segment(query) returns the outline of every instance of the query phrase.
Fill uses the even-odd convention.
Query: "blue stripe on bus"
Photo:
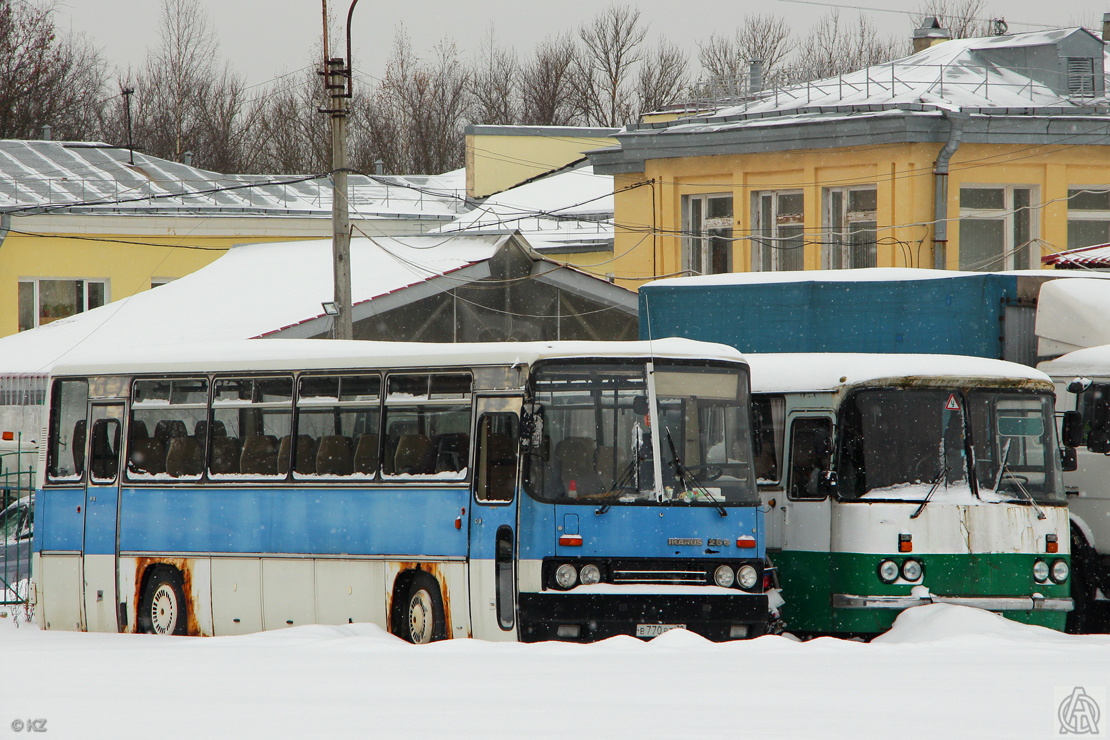
[[[121,494],[120,551],[163,552],[382,554],[464,557],[467,551],[466,532],[455,528],[455,519],[467,502],[468,490],[407,487],[403,489],[257,489],[125,488]]]

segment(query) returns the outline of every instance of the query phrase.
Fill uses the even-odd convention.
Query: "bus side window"
[[[790,473],[789,492],[792,499],[822,499],[826,496],[819,486],[820,476],[830,469],[830,462],[832,446],[832,421],[825,417],[796,418],[791,426]]]
[[[80,482],[84,472],[85,421],[88,396],[88,381],[81,380],[55,380],[51,400],[47,475],[49,482]]]
[[[478,453],[475,495],[479,502],[506,502],[512,500],[515,492],[519,421],[516,413],[488,413],[482,415],[478,422]]]

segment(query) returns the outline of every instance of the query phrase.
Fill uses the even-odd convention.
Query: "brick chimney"
[[[1110,43],[1110,13],[1104,13],[1102,21],[1102,39],[1104,43]]]
[[[951,30],[941,27],[937,17],[933,16],[927,16],[921,26],[913,31],[913,52],[917,53],[943,42],[952,38]]]

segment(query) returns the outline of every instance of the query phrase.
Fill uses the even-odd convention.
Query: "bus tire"
[[[401,638],[414,644],[422,644],[444,639],[446,635],[445,611],[439,585],[435,578],[425,572],[417,572],[410,581],[405,593],[399,629]]]
[[[1095,552],[1078,528],[1072,526],[1071,531],[1071,553],[1070,594],[1073,600],[1073,609],[1067,614],[1065,632],[1073,634],[1088,634],[1092,628],[1091,610],[1095,589],[1091,581],[1097,561]]]
[[[181,575],[176,569],[164,566],[154,567],[147,579],[139,609],[138,624],[141,632],[150,634],[187,635],[187,606],[184,594]]]

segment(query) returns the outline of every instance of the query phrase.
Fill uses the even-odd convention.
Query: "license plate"
[[[686,624],[638,624],[636,628],[636,637],[654,637],[674,629],[686,629]]]

